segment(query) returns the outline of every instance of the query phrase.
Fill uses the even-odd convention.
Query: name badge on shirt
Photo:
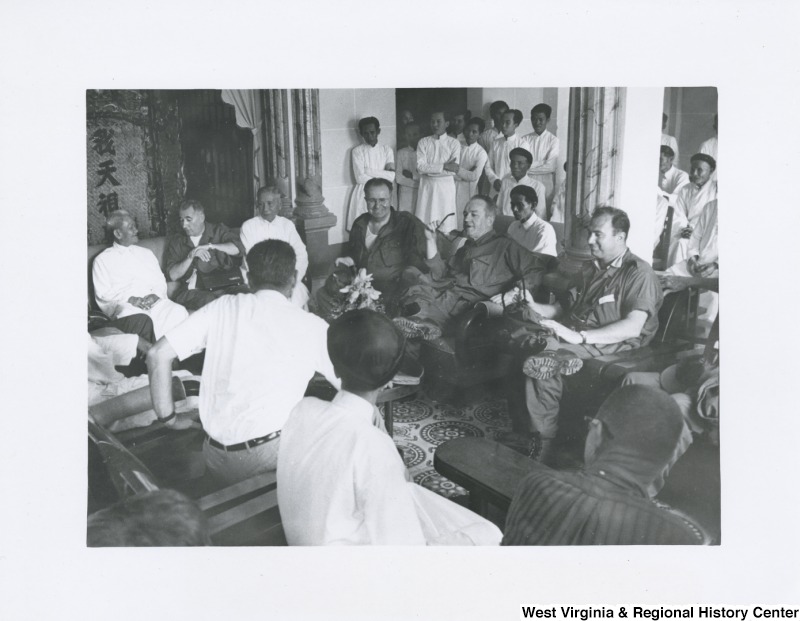
[[[604,296],[599,299],[598,304],[602,304],[614,302],[615,301],[615,297],[613,293],[608,295]]]

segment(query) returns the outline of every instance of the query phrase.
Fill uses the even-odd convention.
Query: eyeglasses
[[[378,205],[378,204],[382,206],[390,204],[390,199],[386,198],[376,199],[368,198],[364,201],[366,201],[367,205],[372,206]]]

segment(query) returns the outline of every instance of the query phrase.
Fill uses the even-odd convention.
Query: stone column
[[[566,192],[565,233],[566,256],[562,262],[562,271],[569,273],[576,271],[582,262],[591,258],[588,248],[587,225],[595,208],[606,205],[613,206],[618,191],[621,161],[619,148],[623,139],[625,89],[617,87],[570,88],[568,148],[568,167]]]
[[[292,110],[294,121],[294,134],[296,182],[295,209],[294,213],[298,228],[306,243],[309,255],[309,274],[312,279],[324,277],[328,273],[331,261],[328,242],[328,231],[336,224],[337,218],[325,207],[322,193],[321,142],[320,128],[319,93],[318,89],[298,89],[292,91]]]
[[[293,219],[293,208],[294,186],[290,179],[291,170],[290,161],[291,154],[289,110],[289,98],[287,90],[262,90],[262,101],[265,119],[264,128],[264,151],[266,175],[268,182],[274,182],[280,190],[282,195],[281,216]]]

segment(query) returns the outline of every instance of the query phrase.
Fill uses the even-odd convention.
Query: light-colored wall
[[[320,89],[320,122],[322,157],[322,189],[326,207],[338,218],[337,225],[329,231],[329,244],[336,244],[347,240],[345,225],[347,210],[352,192],[356,184],[353,176],[350,156],[352,148],[362,143],[357,127],[358,119],[368,116],[374,116],[380,121],[381,127],[379,142],[396,150],[396,116],[395,89]]]
[[[614,206],[623,209],[628,213],[631,223],[628,245],[633,253],[648,262],[652,262],[657,185],[657,164],[654,145],[660,144],[661,124],[664,97],[663,88],[627,88],[625,108],[624,133],[621,148],[621,161],[619,187],[619,195]]]

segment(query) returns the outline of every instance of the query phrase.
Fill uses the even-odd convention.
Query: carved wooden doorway
[[[208,219],[213,222],[222,222],[231,227],[238,227],[255,213],[252,195],[252,135],[249,129],[237,127],[234,107],[221,101],[221,90],[189,90],[178,92],[178,102],[181,121],[181,142],[184,159],[184,173],[186,180],[186,199],[199,199],[206,209]]]

